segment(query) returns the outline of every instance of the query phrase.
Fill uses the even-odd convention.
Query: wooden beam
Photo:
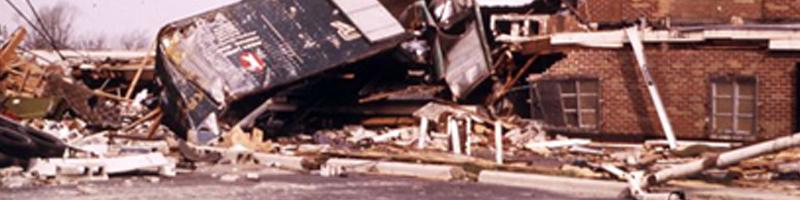
[[[95,96],[107,98],[122,102],[127,102],[132,100],[128,99],[112,94],[105,92],[101,90],[97,89],[98,90],[93,90],[93,93]]]
[[[148,130],[147,137],[147,139],[152,139],[155,134],[160,126],[163,116],[163,112],[159,112],[157,116],[152,121]]]
[[[149,120],[162,114],[162,109],[159,107],[153,110],[149,113],[142,117],[125,127],[120,130],[124,131],[128,131],[145,122],[148,120]]]
[[[129,99],[131,98],[140,79],[147,65],[149,59],[145,58],[142,63],[138,68],[124,97],[125,99]]]
[[[499,92],[495,93],[489,102],[489,105],[492,105],[498,100],[505,95],[512,86],[514,86],[517,81],[528,71],[535,61],[539,56],[540,55],[535,55],[528,59],[528,60],[520,70],[510,79],[500,88]]]

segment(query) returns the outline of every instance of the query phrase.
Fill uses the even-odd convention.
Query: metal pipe
[[[795,134],[741,148],[723,153],[717,156],[701,159],[662,170],[646,177],[646,184],[652,184],[659,183],[674,179],[685,177],[694,174],[699,173],[706,169],[729,166],[730,165],[735,164],[743,160],[751,158],[797,146],[800,146],[800,133],[795,133]]]
[[[671,124],[656,86],[648,67],[644,51],[644,48],[638,28],[635,26],[630,28],[626,29],[627,36],[634,51],[635,56],[638,63],[640,71],[647,86],[652,100],[665,135],[669,144],[670,149],[677,149],[677,140],[674,134]]]

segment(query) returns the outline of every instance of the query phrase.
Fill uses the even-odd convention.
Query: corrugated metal
[[[383,40],[403,33],[405,30],[395,17],[377,0],[333,0],[333,1],[368,39],[373,42]]]
[[[480,83],[490,75],[489,66],[482,44],[481,36],[477,28],[470,27],[465,35],[459,39],[451,49],[447,53],[447,66],[445,79],[454,95],[458,97],[464,97]]]
[[[497,7],[515,7],[526,6],[540,0],[476,0],[476,2],[479,6],[484,7],[492,8]]]

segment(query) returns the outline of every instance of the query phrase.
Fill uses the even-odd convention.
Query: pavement
[[[71,200],[119,199],[142,200],[167,199],[190,199],[194,200],[213,199],[265,199],[298,200],[391,200],[399,199],[462,200],[474,199],[479,200],[489,199],[502,200],[533,199],[581,199],[560,194],[531,189],[485,184],[463,181],[453,181],[445,182],[404,177],[351,174],[345,177],[326,177],[268,168],[249,169],[234,167],[219,166],[214,168],[200,170],[187,174],[181,174],[173,178],[167,178],[154,176],[132,175],[117,176],[105,181],[82,183],[75,185],[41,186],[33,186],[14,189],[0,189],[0,200],[27,200],[48,199]],[[258,179],[253,179],[252,175],[257,175]]]

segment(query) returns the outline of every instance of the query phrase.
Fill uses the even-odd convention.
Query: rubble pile
[[[363,163],[339,159],[365,159],[377,162],[406,162],[455,166],[459,175],[444,179],[477,180],[482,171],[499,170],[627,182],[632,197],[643,198],[650,194],[648,188],[690,179],[731,186],[760,187],[757,183],[781,180],[797,180],[800,174],[797,136],[792,135],[764,141],[697,141],[677,140],[647,67],[642,42],[675,39],[658,31],[662,24],[635,23],[609,24],[588,23],[577,12],[573,1],[505,4],[494,1],[439,0],[372,1],[358,6],[349,1],[333,0],[325,3],[306,1],[244,1],[166,25],[159,34],[155,51],[131,57],[112,53],[101,59],[78,58],[47,64],[36,59],[35,52],[15,51],[25,32],[23,28],[0,50],[0,69],[2,73],[2,115],[0,119],[0,158],[2,182],[5,187],[108,179],[112,175],[137,171],[169,177],[206,165],[257,164],[334,176],[362,171]],[[595,132],[587,138],[575,133],[601,127],[598,86],[590,83],[560,81],[540,82],[547,67],[563,57],[556,45],[576,45],[625,47],[629,42],[651,95],[640,103],[653,103],[665,140],[613,140]],[[568,36],[572,32],[605,34],[605,41]],[[259,15],[262,21],[254,20],[239,13]],[[222,181],[234,182],[239,177],[221,176]]]
[[[144,53],[132,57],[100,52],[90,56],[67,57],[64,61],[55,62],[44,59],[49,52],[39,51],[15,51],[27,32],[21,27],[9,41],[2,46],[3,58],[0,62],[0,71],[3,75],[2,100],[2,115],[0,119],[0,144],[0,164],[4,167],[3,186],[13,188],[35,184],[60,184],[92,180],[105,180],[111,175],[146,169],[168,176],[174,176],[176,159],[167,157],[177,145],[174,134],[160,123],[153,113],[160,113],[156,99],[154,84],[152,55]],[[135,64],[137,70],[123,69]],[[149,72],[149,77],[141,75]],[[131,94],[123,94],[124,89]],[[136,96],[130,95],[136,91]]]

